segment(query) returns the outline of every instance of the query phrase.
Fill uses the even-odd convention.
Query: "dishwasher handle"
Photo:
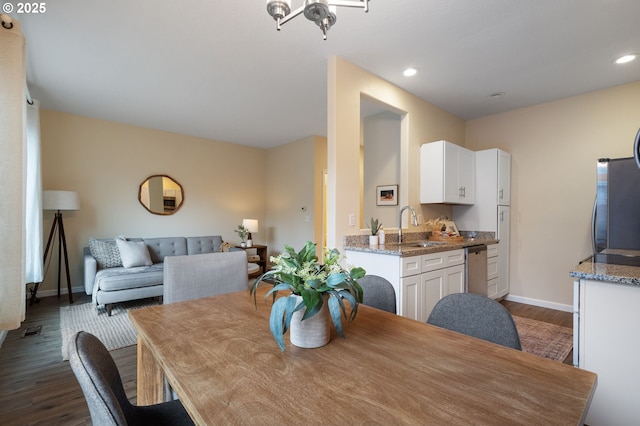
[[[487,251],[487,245],[485,244],[481,244],[483,245],[478,245],[467,247],[466,248],[467,253],[478,253],[483,251]]]

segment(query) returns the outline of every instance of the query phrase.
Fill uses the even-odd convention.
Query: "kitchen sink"
[[[400,245],[407,247],[431,247],[435,246],[444,245],[448,243],[446,242],[426,241],[419,241],[417,242],[411,242],[403,243]]]

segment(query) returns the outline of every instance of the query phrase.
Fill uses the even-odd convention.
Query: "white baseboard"
[[[1,348],[3,343],[5,339],[8,334],[8,330],[0,330],[0,348]]]
[[[37,297],[39,298],[53,296],[57,296],[57,289],[52,289],[50,290],[38,290]],[[75,293],[85,292],[84,286],[75,286],[77,287],[72,287],[72,292]],[[66,288],[61,288],[61,295],[66,295],[69,293],[68,292]],[[27,299],[28,301],[29,294],[27,291]]]
[[[572,305],[568,305],[536,299],[519,296],[511,295],[507,295],[505,299],[509,301],[532,305],[552,309],[567,312],[573,312],[573,308]]]

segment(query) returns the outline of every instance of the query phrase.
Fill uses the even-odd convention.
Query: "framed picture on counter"
[[[376,186],[376,205],[381,206],[386,206],[384,205],[393,206],[398,206],[398,185],[386,185],[384,186]]]

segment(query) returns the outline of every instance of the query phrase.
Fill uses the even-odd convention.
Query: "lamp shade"
[[[43,210],[79,210],[79,193],[72,191],[55,191],[45,190],[43,193]]]
[[[258,233],[259,228],[259,224],[257,219],[243,219],[243,226],[251,233]]]

